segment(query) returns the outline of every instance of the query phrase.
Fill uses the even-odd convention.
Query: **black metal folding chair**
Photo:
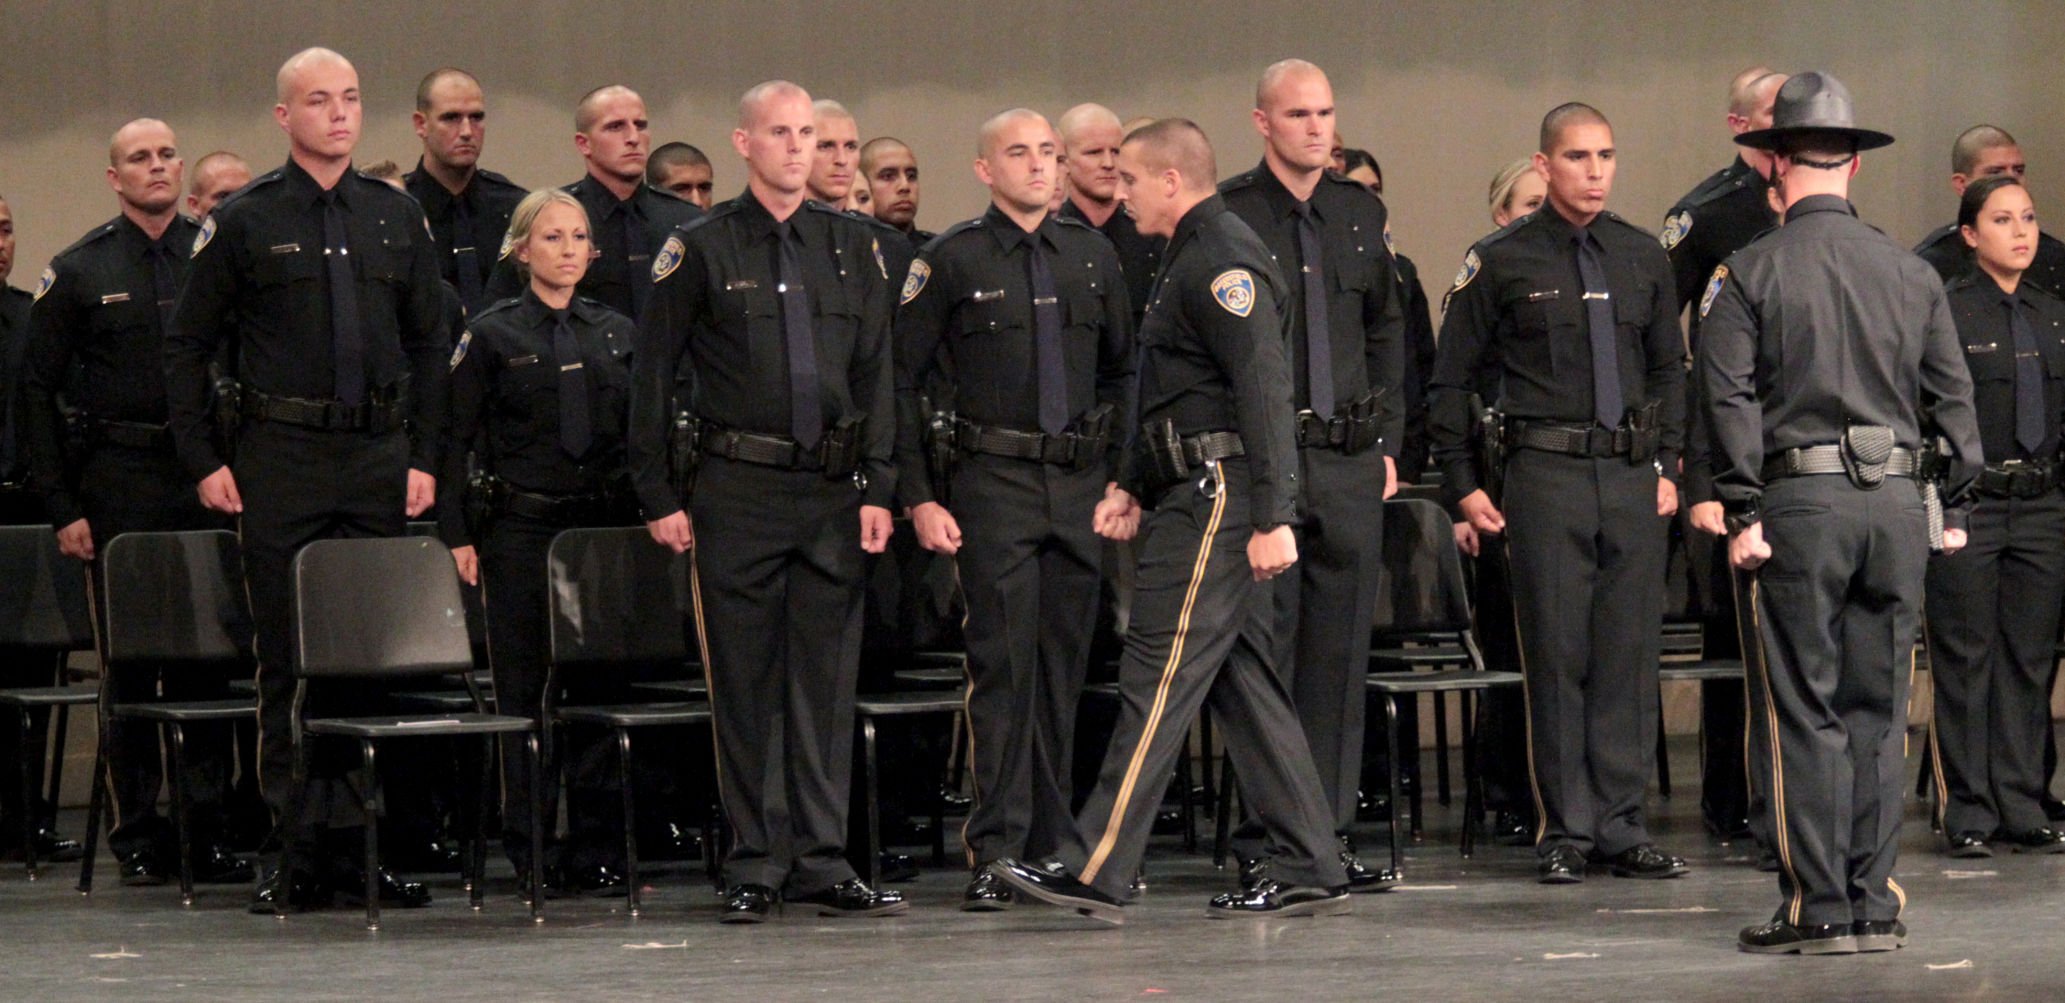
[[[627,678],[641,667],[685,677],[687,667],[686,619],[692,612],[686,559],[654,544],[643,527],[566,530],[555,537],[549,549],[551,660],[542,708],[506,708],[510,713],[531,712],[557,726],[609,728],[616,742],[623,815],[628,913],[636,917],[642,908],[635,804],[631,734],[636,729],[711,724],[713,711],[706,699],[667,698],[656,702],[557,706],[556,692],[575,673],[619,672]],[[716,874],[715,825],[702,841],[708,872]],[[539,819],[538,829],[552,823]]]
[[[293,782],[283,832],[296,833],[305,804],[309,739],[326,736],[353,739],[359,743],[365,830],[364,867],[367,929],[379,929],[379,890],[375,742],[381,739],[479,735],[481,741],[481,809],[475,813],[469,856],[471,903],[476,912],[483,906],[486,802],[496,790],[490,778],[496,736],[522,734],[533,765],[532,805],[539,804],[539,737],[536,723],[527,717],[488,713],[471,676],[473,664],[459,584],[449,553],[433,539],[401,538],[320,540],[305,547],[294,560],[296,661],[293,706]],[[474,696],[471,712],[326,718],[304,716],[309,682],[317,680],[392,680],[435,676],[457,677]],[[534,830],[529,881],[532,921],[542,922],[542,837]],[[281,859],[279,888],[292,889],[296,853],[291,838]],[[284,917],[291,895],[279,894],[275,912]]]
[[[1391,870],[1402,875],[1401,782],[1405,752],[1400,745],[1399,699],[1421,693],[1457,693],[1461,701],[1466,799],[1460,851],[1467,857],[1473,852],[1476,827],[1481,823],[1482,786],[1475,761],[1474,723],[1477,693],[1494,687],[1522,685],[1520,674],[1486,670],[1474,636],[1468,592],[1449,517],[1440,506],[1419,498],[1385,502],[1383,558],[1374,620],[1380,630],[1452,640],[1465,667],[1417,669],[1371,672],[1367,688],[1384,699],[1389,757],[1389,789],[1392,807],[1390,827]],[[1409,808],[1416,831],[1421,826],[1421,805],[1416,789]]]
[[[135,671],[222,672],[249,665],[252,629],[242,582],[240,547],[236,535],[226,530],[121,534],[108,543],[101,563],[105,611],[102,721],[136,721],[152,724],[170,741],[172,812],[177,835],[182,905],[193,905],[191,792],[185,789],[186,728],[197,723],[255,720],[256,701],[249,696],[204,700],[157,700],[118,702],[111,682],[120,673]],[[106,784],[93,786],[79,890],[91,892],[95,854],[106,801]],[[108,767],[108,728],[102,727],[93,776],[101,778]]]
[[[93,649],[94,636],[84,571],[76,561],[61,554],[49,525],[0,526],[0,579],[12,584],[0,592],[0,646],[31,650],[31,658],[47,659],[52,685],[0,689],[0,708],[11,708],[19,717],[20,806],[22,848],[27,877],[34,881],[40,874],[34,839],[40,824],[42,779],[36,776],[36,717],[54,710],[53,751],[50,759],[47,801],[54,805],[59,797],[70,708],[93,703],[98,697],[98,686],[69,684],[63,669],[68,653]]]

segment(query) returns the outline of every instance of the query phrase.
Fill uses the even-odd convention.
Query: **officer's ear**
[[[592,147],[590,137],[584,133],[577,131],[574,135],[574,144],[578,152],[585,157],[590,155]]]
[[[1257,131],[1263,138],[1267,139],[1270,133],[1267,116],[1263,109],[1256,107],[1251,113],[1253,122]]]
[[[413,130],[420,140],[426,138],[428,119],[422,111],[416,111],[411,114]]]
[[[289,129],[289,114],[287,106],[283,103],[277,103],[272,110],[276,124],[285,131]]]
[[[739,157],[744,158],[748,155],[748,131],[742,128],[736,128],[731,135],[732,146]]]
[[[978,157],[973,162],[973,169],[976,176],[983,185],[990,186],[994,183],[991,169],[985,157]]]

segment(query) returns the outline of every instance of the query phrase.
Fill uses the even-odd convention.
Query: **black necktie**
[[[552,310],[554,322],[553,339],[553,356],[558,372],[559,426],[561,446],[569,456],[578,459],[585,455],[591,443],[591,414],[588,402],[588,386],[579,348],[571,322],[569,309]]]
[[[1328,326],[1327,301],[1322,244],[1309,201],[1298,204],[1298,237],[1302,267],[1302,284],[1306,337],[1305,342],[1310,409],[1322,418],[1331,416],[1335,409],[1331,349]]]
[[[642,213],[634,200],[623,203],[621,209],[623,216],[622,230],[624,235],[625,251],[626,280],[630,287],[631,307],[630,317],[640,317],[652,283],[649,236]]]
[[[333,341],[334,391],[337,398],[347,404],[356,404],[364,398],[365,386],[363,335],[360,328],[356,281],[350,262],[345,213],[334,189],[324,193],[324,253],[328,268],[330,317]]]
[[[454,197],[451,233],[455,263],[456,284],[464,308],[469,313],[478,309],[483,290],[471,209],[464,195]]]
[[[2009,326],[2015,354],[2015,392],[2016,442],[2033,458],[2048,436],[2045,401],[2043,363],[2032,329],[2015,299],[2011,297],[2004,301],[2009,317]]]
[[[161,332],[168,328],[177,294],[177,283],[174,272],[174,250],[161,239],[151,244],[149,251],[153,274],[155,298],[161,321]]]
[[[1063,357],[1062,326],[1054,278],[1041,248],[1038,234],[1028,235],[1025,243],[1034,322],[1039,424],[1043,432],[1054,436],[1066,431],[1070,418],[1067,383]]]
[[[1577,240],[1577,261],[1587,313],[1591,352],[1595,421],[1607,428],[1618,428],[1625,409],[1619,377],[1614,310],[1604,268],[1597,245],[1588,232],[1580,231]]]
[[[824,423],[820,398],[817,361],[809,304],[802,279],[804,274],[793,226],[784,222],[777,225],[779,267],[778,288],[785,338],[791,401],[791,436],[806,449],[814,448],[820,439]]]

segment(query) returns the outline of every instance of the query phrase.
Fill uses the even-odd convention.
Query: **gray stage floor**
[[[60,865],[32,884],[11,864],[0,870],[0,998],[14,1000],[125,999],[887,999],[932,1000],[1184,998],[1316,1000],[1389,998],[1682,1000],[1701,999],[2056,999],[2065,993],[2065,857],[2002,856],[1973,862],[1943,859],[1918,806],[1910,806],[1897,878],[1909,892],[1910,947],[1893,953],[1829,958],[1757,957],[1735,951],[1737,928],[1768,916],[1776,901],[1774,877],[1753,871],[1745,848],[1719,845],[1700,832],[1691,746],[1676,741],[1677,798],[1653,803],[1656,835],[1697,867],[1688,878],[1664,882],[1616,880],[1598,873],[1583,885],[1554,888],[1533,883],[1531,851],[1491,846],[1462,861],[1453,843],[1459,810],[1430,807],[1431,832],[1409,854],[1406,889],[1357,899],[1353,917],[1259,922],[1214,921],[1203,916],[1203,901],[1231,883],[1205,856],[1184,856],[1176,840],[1158,840],[1149,864],[1151,888],[1123,929],[1108,929],[1045,907],[977,917],[955,911],[963,875],[934,869],[903,887],[915,903],[908,917],[851,922],[789,916],[758,928],[719,927],[709,884],[687,867],[657,876],[641,919],[626,918],[619,900],[552,901],[543,927],[528,924],[504,864],[484,913],[472,914],[455,882],[438,885],[438,901],[425,911],[387,911],[383,930],[368,934],[352,909],[297,915],[284,922],[244,914],[247,888],[204,888],[193,910],[180,910],[175,888],[125,889],[110,884],[88,900],[71,891],[77,865]],[[1381,826],[1368,826],[1362,842],[1381,859]]]

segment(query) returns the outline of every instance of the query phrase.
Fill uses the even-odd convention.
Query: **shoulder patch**
[[[508,258],[513,250],[514,244],[511,235],[505,232],[504,236],[497,254],[497,262]]]
[[[879,238],[871,238],[871,250],[873,258],[883,279],[888,279],[885,259],[881,248]]]
[[[38,301],[53,287],[56,277],[54,270],[47,266],[42,272],[31,302]]]
[[[1245,269],[1231,269],[1217,276],[1210,285],[1211,292],[1220,305],[1236,317],[1248,318],[1255,304],[1256,294],[1253,276]]]
[[[1481,259],[1473,247],[1467,253],[1453,282],[1449,295],[1462,290],[1478,273],[1481,269]]]
[[[655,258],[652,268],[652,281],[656,283],[664,279],[679,267],[685,255],[685,245],[679,234],[670,234],[659,253]]]
[[[1387,223],[1383,231],[1383,237],[1386,251],[1396,258],[1395,245],[1391,229]]]
[[[461,363],[469,350],[473,332],[469,329],[463,332],[457,343],[449,362],[449,368],[454,371]]]
[[[1668,216],[1659,238],[1663,248],[1667,251],[1675,248],[1692,229],[1693,219],[1689,210],[1682,210]]]
[[[217,222],[215,217],[212,213],[209,218],[203,223],[195,239],[189,257],[197,256],[212,239],[217,231]]]
[[[1723,287],[1729,274],[1729,270],[1725,264],[1716,268],[1701,298],[1699,310],[1699,318],[1705,319],[1718,294]]]
[[[906,305],[913,301],[922,291],[929,279],[931,269],[928,263],[921,258],[913,261],[902,290],[899,305]]]

